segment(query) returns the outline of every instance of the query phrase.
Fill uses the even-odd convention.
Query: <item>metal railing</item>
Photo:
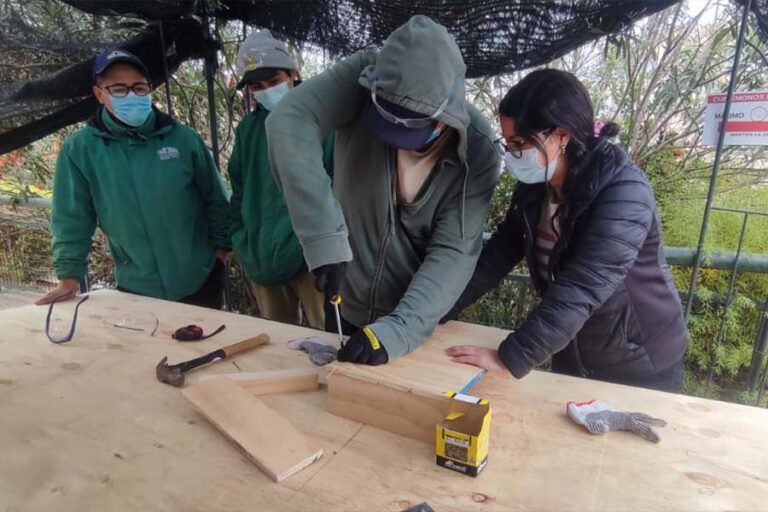
[[[761,266],[753,257],[748,265],[744,265],[742,249],[749,219],[753,216],[759,216],[768,217],[768,213],[749,210],[719,207],[712,207],[711,210],[738,214],[742,216],[741,227],[735,255],[732,260],[731,275],[729,281],[725,302],[725,307],[717,336],[715,340],[715,349],[711,354],[711,358],[707,381],[707,394],[710,394],[715,368],[715,356],[725,334],[728,310],[732,304],[737,275],[740,271],[745,272],[765,272],[765,262]],[[748,379],[749,389],[753,393],[756,389],[758,379],[765,357],[765,349],[768,338],[768,293],[762,304],[757,304],[760,314]],[[758,404],[762,399],[765,387],[765,380],[768,373],[768,365],[762,376],[763,386],[759,389]],[[688,302],[692,303],[690,297]]]

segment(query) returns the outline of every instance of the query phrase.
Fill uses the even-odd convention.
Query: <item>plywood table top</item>
[[[768,410],[535,372],[522,380],[484,377],[472,392],[489,398],[493,409],[489,465],[476,480],[435,466],[434,447],[328,414],[326,390],[260,397],[323,448],[324,458],[278,485],[270,480],[238,448],[210,425],[176,389],[156,381],[155,365],[166,354],[173,364],[265,331],[272,337],[271,344],[187,375],[190,384],[206,374],[310,367],[305,354],[287,349],[287,340],[317,333],[313,330],[110,291],[99,291],[81,306],[77,331],[72,342],[53,346],[43,334],[47,307],[30,306],[0,311],[0,511],[272,511],[398,511],[426,500],[435,510],[604,510],[767,510],[768,506]],[[336,364],[333,370],[420,389],[456,388],[477,370],[452,363],[441,352],[448,345],[472,342],[494,346],[504,335],[503,331],[453,322],[440,327],[428,345],[387,367],[367,368]],[[565,416],[566,401],[598,398],[625,410],[639,410],[669,421],[657,446],[625,432],[592,437]],[[201,343],[182,344],[169,338],[172,331],[193,322],[211,331],[224,322],[227,330]],[[160,326],[155,336],[109,326],[107,321],[119,316],[136,317],[157,316]],[[69,319],[74,303],[56,304],[54,314]],[[319,334],[332,343],[334,334]]]

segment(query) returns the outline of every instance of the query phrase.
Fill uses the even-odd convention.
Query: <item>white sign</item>
[[[746,92],[733,94],[724,143],[728,145],[768,145],[768,91],[761,92]],[[702,145],[716,146],[719,132],[723,123],[723,116],[726,94],[713,94],[708,96],[706,104]]]

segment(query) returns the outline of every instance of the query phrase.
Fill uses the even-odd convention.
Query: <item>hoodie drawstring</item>
[[[388,162],[387,177],[389,194],[388,203],[389,217],[391,228],[391,234],[396,235],[395,218],[395,209],[396,183],[393,179],[393,167],[391,157],[391,151],[390,151],[387,158]]]
[[[462,192],[460,212],[461,216],[460,221],[460,235],[462,240],[466,239],[465,238],[465,220],[466,198],[467,187],[469,175],[469,169],[468,165],[465,160],[463,164],[464,175],[463,179]]]

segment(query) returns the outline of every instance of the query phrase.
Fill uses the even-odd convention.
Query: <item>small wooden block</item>
[[[387,383],[376,383],[334,371],[328,377],[329,411],[333,414],[400,435],[430,444],[435,442],[436,425],[442,421],[450,410],[450,401],[446,396],[391,386]]]
[[[239,445],[262,470],[276,482],[282,481],[319,459],[323,453],[319,445],[313,440],[307,438],[283,417],[229,378],[222,376],[215,377],[182,390],[182,394],[210,421],[229,438]]]
[[[200,378],[201,383],[216,377],[223,376],[235,382],[255,396],[268,394],[311,391],[319,390],[319,375],[316,369],[306,368],[308,369],[293,369],[258,372],[247,372],[219,375],[207,375]]]

